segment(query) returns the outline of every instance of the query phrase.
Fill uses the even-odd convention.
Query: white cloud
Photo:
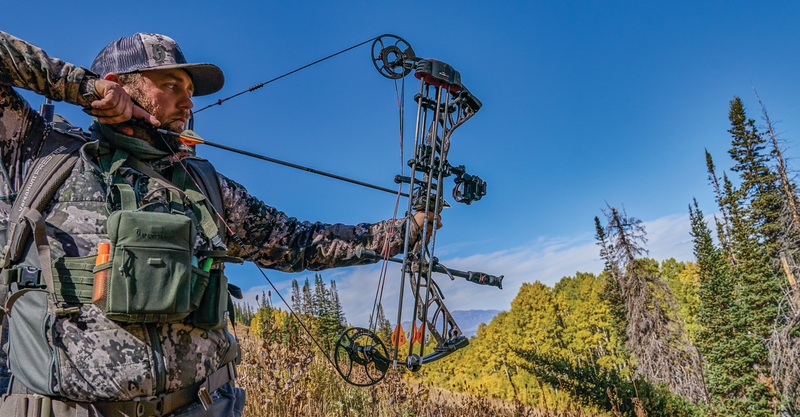
[[[659,261],[674,258],[679,261],[694,261],[690,219],[688,214],[674,214],[644,223],[647,232],[649,256]],[[710,222],[709,227],[713,228],[713,215],[708,215],[705,219]]]

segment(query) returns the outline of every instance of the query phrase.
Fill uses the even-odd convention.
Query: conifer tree
[[[721,198],[716,199],[721,211],[727,214],[729,228],[717,231],[727,253],[727,262],[720,261],[721,257],[711,241],[710,234],[695,201],[695,209],[690,208],[700,279],[698,294],[701,303],[698,313],[699,324],[698,345],[708,364],[709,390],[715,403],[732,415],[773,416],[775,392],[767,381],[771,366],[765,342],[771,335],[777,312],[776,301],[781,294],[772,261],[777,258],[781,235],[780,215],[783,203],[779,188],[778,177],[770,167],[770,154],[764,152],[766,141],[756,128],[754,120],[747,118],[743,104],[739,96],[730,101],[729,113],[731,141],[729,153],[734,161],[733,171],[738,173],[742,183],[737,189],[724,174]]]
[[[303,308],[302,310],[303,302],[302,297],[298,283],[296,279],[292,279],[292,293],[291,297],[292,303],[292,307],[293,311],[297,312],[298,314],[303,313]]]
[[[752,119],[747,119],[740,99],[736,97],[731,102],[729,117],[732,127],[729,131],[733,137],[731,155],[737,163],[732,169],[739,172],[743,181],[738,194],[740,207],[734,220],[732,230],[735,249],[741,261],[733,271],[733,277],[738,288],[738,317],[748,337],[743,347],[747,350],[753,367],[749,398],[752,407],[763,407],[766,414],[772,397],[763,380],[771,367],[764,341],[771,337],[777,314],[777,302],[781,294],[772,263],[778,256],[781,225],[779,219],[782,202],[778,186],[778,177],[767,165],[770,161],[769,155],[762,152],[766,142],[762,135],[758,134]]]
[[[347,322],[343,308],[338,294],[338,290],[336,286],[336,282],[331,279],[330,284],[329,296],[331,301],[331,306],[336,322],[340,324],[343,328],[347,326]]]
[[[313,306],[312,315],[318,318],[325,316],[330,316],[332,312],[330,306],[330,299],[329,301],[327,290],[320,274],[315,274],[314,279],[314,283]]]
[[[320,336],[331,343],[335,342],[344,327],[342,323],[343,317],[343,312],[338,311],[334,301],[334,294],[337,299],[339,295],[327,289],[321,275],[315,273],[314,282],[314,288],[312,297],[313,313],[315,325],[314,327]]]
[[[705,371],[707,386],[712,398],[711,408],[719,410],[732,410],[736,408],[734,403],[743,398],[743,393],[736,393],[737,377],[741,372],[740,357],[730,354],[736,351],[737,339],[734,285],[730,277],[730,266],[721,250],[714,246],[710,231],[695,200],[694,207],[689,206],[695,257],[697,261],[699,279],[698,296],[700,303],[697,316],[699,327],[696,338],[696,344],[706,363]]]
[[[379,337],[384,344],[388,346],[391,342],[392,330],[391,325],[389,321],[385,316],[384,311],[382,307],[382,303],[379,303],[377,308],[376,319],[376,325],[377,333]]]
[[[736,163],[731,169],[739,173],[742,180],[740,190],[740,197],[749,203],[749,217],[756,232],[764,238],[764,255],[768,257],[774,257],[780,231],[779,219],[782,203],[778,183],[778,175],[767,165],[771,162],[769,153],[762,152],[766,147],[766,141],[755,126],[755,120],[747,118],[743,104],[739,97],[735,97],[730,103],[729,119],[732,127],[728,131],[732,137],[732,146],[729,153]]]
[[[310,316],[314,316],[315,312],[314,303],[314,299],[310,285],[307,277],[302,288],[302,302],[300,310],[302,314]]]

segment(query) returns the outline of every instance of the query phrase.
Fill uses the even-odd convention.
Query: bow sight
[[[391,365],[403,365],[412,372],[418,371],[422,365],[442,358],[470,344],[443,303],[444,296],[432,276],[434,272],[447,274],[453,281],[457,275],[479,285],[495,286],[501,289],[503,278],[479,272],[464,272],[450,269],[441,264],[434,254],[436,231],[424,223],[416,242],[409,242],[410,233],[406,233],[402,259],[390,258],[365,249],[357,251],[357,257],[402,263],[402,275],[397,321],[398,326],[392,339],[392,350],[388,351],[373,329],[351,328],[342,334],[334,348],[334,360],[336,369],[347,382],[360,386],[374,385],[383,378]],[[487,183],[477,176],[468,174],[464,165],[453,166],[447,160],[452,133],[481,108],[481,102],[461,83],[461,74],[445,62],[417,57],[410,45],[403,39],[393,35],[384,35],[374,39],[371,60],[382,76],[392,79],[400,79],[414,71],[416,78],[420,80],[420,91],[414,98],[417,104],[416,124],[413,156],[408,162],[412,172],[409,176],[396,175],[395,183],[409,185],[406,231],[412,230],[412,211],[424,212],[425,218],[449,205],[444,199],[442,179],[455,174],[455,187],[451,193],[455,201],[469,205],[485,196]],[[412,320],[411,342],[404,360],[398,360],[399,351],[404,339],[401,328],[404,287],[407,276],[415,299]],[[437,342],[432,351],[425,354],[426,334]],[[415,353],[414,342],[420,342],[419,350]],[[416,320],[421,322],[417,332]]]

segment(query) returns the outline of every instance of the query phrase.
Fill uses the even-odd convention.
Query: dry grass
[[[237,367],[239,376],[236,384],[248,391],[244,416],[287,416],[328,417],[347,416],[404,417],[418,416],[441,417],[501,416],[516,417],[590,417],[574,410],[554,411],[527,407],[520,403],[514,403],[457,393],[409,381],[399,373],[390,370],[383,381],[371,387],[362,388],[349,385],[341,379],[335,370],[311,343],[307,335],[302,334],[298,337],[280,332],[276,326],[266,332],[266,340],[254,337],[247,327],[239,325],[238,330],[242,352],[242,363]]]

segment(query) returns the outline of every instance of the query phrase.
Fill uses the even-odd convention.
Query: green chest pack
[[[193,184],[186,184],[187,173],[181,168],[175,167],[176,176],[183,184],[179,187],[168,181],[147,165],[119,150],[113,156],[109,175],[111,179],[122,162],[154,180],[166,189],[171,202],[169,212],[153,212],[137,207],[136,196],[129,184],[116,180],[112,186],[119,197],[121,208],[110,215],[107,222],[107,230],[110,243],[109,260],[94,268],[93,301],[109,319],[127,323],[165,323],[183,321],[190,316],[193,326],[214,330],[225,326],[228,307],[228,282],[221,270],[210,268],[213,263],[235,259],[225,256],[225,250],[214,250],[223,247],[218,228],[206,204],[206,196]],[[208,241],[211,250],[195,250],[197,243],[197,227],[191,217],[186,215],[187,208],[191,209]]]
[[[118,149],[114,154],[107,156],[104,175],[121,209],[111,213],[106,224],[110,247],[107,261],[98,264],[93,257],[55,259],[52,268],[41,268],[41,275],[57,311],[68,311],[77,305],[93,303],[110,319],[123,323],[154,323],[189,322],[195,326],[212,330],[225,327],[227,320],[229,285],[221,269],[210,269],[212,264],[222,262],[241,262],[241,259],[227,257],[219,232],[219,222],[210,213],[209,208],[222,212],[222,203],[216,173],[208,162],[196,159],[184,161],[185,167],[176,167],[172,182],[167,180],[149,166]],[[10,267],[25,252],[23,243],[32,230],[36,249],[39,259],[50,259],[41,211],[45,208],[42,201],[52,197],[60,184],[54,184],[52,175],[49,181],[33,178],[42,184],[26,183],[23,189],[48,190],[47,195],[27,199],[36,203],[25,206],[22,198],[15,202],[9,224],[9,240],[3,252],[4,277],[6,281],[19,281],[7,277],[16,274],[21,276],[21,269]],[[115,175],[122,166],[127,166],[147,176],[166,189],[170,202],[168,212],[154,212],[138,207],[136,195],[131,186]],[[43,158],[40,164],[43,171],[68,172],[78,159],[76,147],[58,152],[59,158]],[[209,241],[205,246],[209,250],[196,250],[198,225]],[[9,312],[15,299],[13,294],[5,308]],[[193,218],[186,214],[187,208],[194,214]],[[191,173],[183,172],[186,167]]]

